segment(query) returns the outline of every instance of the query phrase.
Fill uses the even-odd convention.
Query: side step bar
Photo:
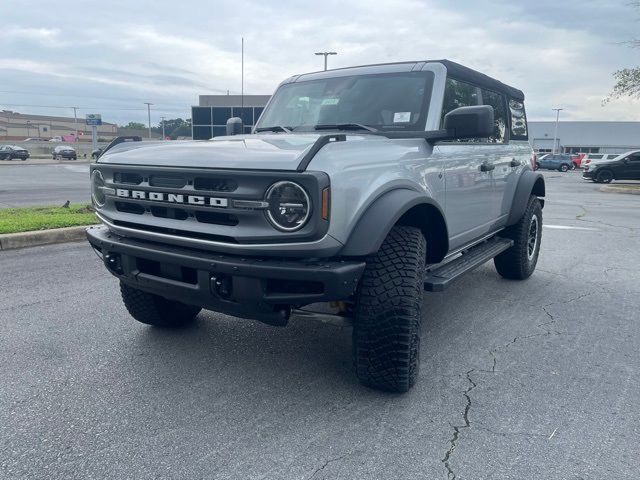
[[[462,252],[460,256],[446,263],[437,265],[427,271],[424,282],[424,288],[426,291],[437,292],[443,291],[455,280],[463,275],[485,263],[512,246],[514,242],[510,239],[495,237],[489,240]]]

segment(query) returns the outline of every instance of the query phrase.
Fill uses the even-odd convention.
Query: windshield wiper
[[[294,127],[288,127],[277,125],[273,125],[275,126],[265,127],[260,127],[255,129],[256,132],[270,131],[274,132],[278,132],[280,131],[286,133],[291,133],[294,129]]]
[[[378,130],[372,127],[365,125],[357,123],[342,123],[338,124],[319,124],[314,126],[314,130],[333,130],[331,129],[340,130],[364,130],[372,132],[378,132]]]

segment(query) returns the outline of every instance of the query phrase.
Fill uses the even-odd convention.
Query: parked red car
[[[586,154],[584,153],[578,153],[574,154],[571,154],[571,158],[572,162],[576,168],[580,168],[582,165],[582,161]]]

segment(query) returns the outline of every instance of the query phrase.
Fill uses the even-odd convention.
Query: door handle
[[[483,162],[480,167],[480,171],[482,172],[486,172],[491,171],[495,169],[495,165],[494,164],[490,164],[486,162]]]
[[[521,163],[520,161],[513,158],[510,163],[510,167],[517,167],[521,165]]]

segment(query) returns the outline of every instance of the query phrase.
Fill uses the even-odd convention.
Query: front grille
[[[151,175],[149,178],[149,185],[155,187],[170,188],[181,189],[187,185],[187,179],[183,177],[177,176],[155,175]]]
[[[114,172],[114,182],[127,185],[138,185],[142,183],[143,179],[141,175],[135,173],[125,172]]]
[[[141,215],[145,213],[145,208],[141,205],[133,203],[125,202],[115,202],[116,209],[120,212]]]
[[[231,180],[217,178],[197,177],[194,180],[194,189],[197,190],[211,191],[222,192],[231,192],[235,191],[239,187],[235,181]]]
[[[264,197],[269,187],[276,182],[290,179],[301,184],[310,196],[312,205],[320,205],[320,191],[329,186],[328,175],[317,172],[302,173],[266,170],[261,171],[227,170],[211,168],[138,166],[97,162],[92,168],[102,171],[106,189],[106,203],[98,212],[114,225],[142,232],[159,233],[188,240],[206,240],[214,242],[232,244],[245,244],[310,241],[320,238],[328,229],[328,222],[319,218],[319,210],[314,208],[312,218],[300,231],[286,234],[278,231],[270,224],[265,213]]]
[[[221,225],[234,226],[239,223],[238,217],[234,215],[224,213],[214,212],[200,211],[196,211],[194,215],[197,221],[204,223],[214,224]]]
[[[168,218],[178,220],[186,220],[189,215],[187,211],[182,209],[153,206],[149,208],[153,216],[161,218]]]

